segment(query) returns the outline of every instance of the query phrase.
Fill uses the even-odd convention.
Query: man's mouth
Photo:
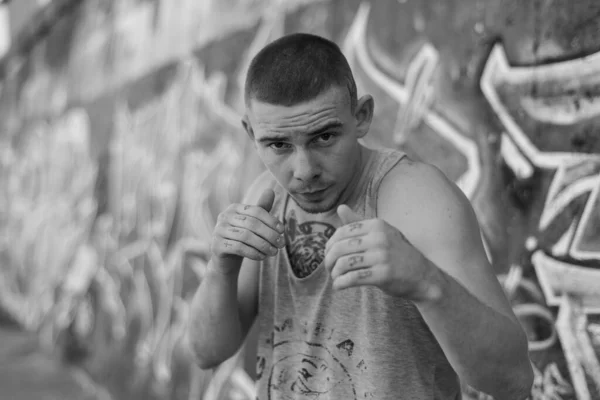
[[[327,186],[326,188],[315,190],[300,192],[296,192],[298,195],[308,200],[314,200],[320,197],[325,193],[328,188]]]
[[[328,189],[330,187],[328,186],[326,187],[325,187],[317,189],[313,188],[309,190],[297,191],[295,191],[296,194],[305,195],[310,195],[322,192]]]
[[[303,195],[307,195],[314,194],[324,191],[326,189],[319,189],[321,190],[316,190],[303,192],[299,192],[299,194]]]

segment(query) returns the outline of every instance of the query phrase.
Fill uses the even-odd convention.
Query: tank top
[[[332,278],[321,263],[310,275],[300,278],[292,271],[288,252],[282,248],[277,255],[261,262],[259,286],[257,362],[257,398],[261,400],[341,400],[460,399],[461,395],[458,378],[433,335],[412,302],[388,295],[376,287],[365,286],[336,291],[332,290]],[[403,158],[404,153],[393,150],[374,150],[364,170],[351,200],[347,204],[358,213],[368,219],[377,217],[377,192],[382,179]],[[273,182],[272,188],[276,194],[272,212],[283,222],[290,196],[279,184]]]

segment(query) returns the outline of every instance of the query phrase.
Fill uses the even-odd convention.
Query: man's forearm
[[[440,290],[440,296],[434,300],[416,303],[417,307],[455,370],[468,385],[494,396],[497,400],[508,399],[514,400],[527,396],[532,375],[531,367],[527,354],[527,340],[520,326],[514,320],[486,305],[469,292],[458,282],[436,266],[433,266],[435,271],[432,280]]]
[[[215,270],[210,265],[192,301],[190,320],[190,340],[199,366],[204,369],[213,368],[234,354],[240,347],[244,339],[244,333],[240,318],[237,296],[237,274],[225,275]]]

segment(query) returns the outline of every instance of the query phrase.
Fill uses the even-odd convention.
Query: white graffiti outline
[[[575,70],[578,76],[584,78],[596,73],[600,64],[600,53],[578,59],[532,67],[510,67],[505,51],[499,43],[493,48],[481,78],[481,89],[493,109],[506,129],[507,139],[518,148],[510,155],[523,156],[529,160],[519,159],[517,165],[533,165],[539,168],[556,169],[555,173],[548,192],[539,222],[539,230],[547,228],[551,221],[565,209],[576,198],[589,192],[589,197],[577,226],[572,226],[561,238],[553,250],[563,252],[566,245],[568,254],[574,258],[586,260],[600,259],[600,251],[588,251],[580,250],[580,245],[592,212],[595,206],[600,188],[600,175],[594,174],[571,183],[565,182],[566,173],[569,168],[589,162],[600,162],[600,155],[570,152],[543,152],[537,149],[511,115],[500,99],[495,87],[501,82],[517,85],[535,81],[554,82],[565,81],[565,76],[571,76]],[[526,168],[524,177],[531,176],[532,168]]]
[[[366,43],[366,28],[367,20],[370,10],[370,5],[366,3],[361,3],[343,44],[343,49],[350,63],[357,62],[369,77],[398,102],[401,108],[406,107],[410,99],[410,94],[406,87],[380,71],[370,59],[368,53]],[[468,167],[466,172],[455,182],[469,198],[473,197],[479,182],[481,174],[481,169],[479,159],[479,151],[475,142],[463,135],[445,119],[429,108],[423,115],[423,122],[433,129],[446,140],[453,144],[460,153],[466,158]],[[430,52],[425,46],[425,52]],[[430,57],[425,53],[425,57]]]
[[[423,119],[423,115],[431,107],[433,98],[431,84],[433,80],[435,71],[438,65],[439,55],[434,47],[427,43],[421,47],[421,48],[408,67],[406,77],[406,86],[409,93],[406,106],[399,109],[396,124],[394,131],[394,135],[397,145],[404,143],[409,132],[413,128]]]
[[[600,174],[594,175],[579,179],[575,182],[569,185],[564,190],[560,190],[564,185],[567,168],[574,164],[570,164],[558,168],[552,181],[546,199],[540,219],[539,224],[539,229],[545,229],[555,217],[559,214],[578,197],[589,191],[589,196],[580,219],[574,223],[561,239],[568,240],[566,237],[572,237],[572,241],[568,249],[568,254],[574,258],[578,259],[587,260],[600,259],[600,248],[595,251],[590,251],[580,250],[580,245],[590,217],[598,199],[598,194],[600,191]]]
[[[581,217],[581,221],[575,233],[572,246],[571,253],[574,257],[581,259],[600,259],[600,245],[597,251],[588,251],[580,250],[579,245],[585,232],[586,225],[591,219],[591,215],[594,209],[599,210],[599,208],[595,206],[600,202],[599,196],[600,190],[600,175],[598,175],[595,180],[595,187],[591,192]]]
[[[532,256],[532,262],[536,271],[537,277],[545,297],[548,306],[560,306],[563,294],[568,293],[578,296],[583,302],[583,308],[586,313],[600,313],[600,289],[597,283],[600,281],[600,270],[582,267],[557,260],[547,255],[542,250],[536,250]],[[566,275],[570,279],[563,279]]]
[[[526,179],[531,177],[534,173],[534,169],[532,165],[522,154],[512,139],[503,132],[501,136],[501,142],[500,153],[513,172],[521,179]]]
[[[507,132],[516,145],[533,164],[541,168],[554,169],[571,162],[586,160],[600,160],[600,155],[592,154],[565,152],[541,152],[535,146],[512,117],[500,99],[496,89],[498,81],[517,85],[535,80],[556,80],[577,71],[578,76],[585,76],[597,71],[600,60],[600,53],[579,59],[532,67],[520,67],[510,66],[505,52],[501,44],[496,44],[492,50],[484,69],[480,82],[481,90],[498,117],[505,127]]]
[[[583,301],[583,310],[587,313],[600,313],[600,303],[597,299],[600,291],[595,288],[600,280],[600,271],[580,266],[572,262],[563,262],[552,257],[566,255],[579,260],[600,260],[600,249],[594,251],[582,250],[581,245],[588,224],[592,221],[592,212],[598,209],[597,205],[600,188],[600,175],[598,171],[599,154],[591,154],[571,152],[542,152],[533,144],[503,104],[495,88],[501,84],[526,85],[535,81],[547,83],[563,83],[572,87],[574,72],[580,80],[596,75],[600,64],[600,53],[573,60],[532,67],[514,67],[509,65],[507,57],[502,46],[498,43],[491,52],[480,81],[481,90],[506,130],[505,137],[517,148],[510,155],[518,156],[516,162],[509,162],[505,151],[501,152],[515,173],[519,174],[514,166],[525,166],[523,177],[531,177],[534,167],[555,170],[538,223],[539,230],[543,230],[577,198],[588,193],[588,198],[580,217],[573,222],[547,254],[537,248],[537,241],[531,237],[525,245],[533,253],[531,260],[548,306],[560,306],[563,293],[574,293]],[[591,107],[579,113],[567,103],[553,100],[549,105],[542,102],[522,104],[526,112],[534,119],[563,125],[568,122],[589,117]],[[588,169],[575,178],[568,176],[569,172],[579,168]],[[557,106],[559,115],[549,119],[549,111]],[[543,108],[540,113],[532,112],[535,105]]]

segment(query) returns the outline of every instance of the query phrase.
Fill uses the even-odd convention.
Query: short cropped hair
[[[349,90],[350,109],[354,110],[357,102],[357,90],[354,78],[348,62],[338,46],[333,42],[322,37],[305,33],[296,33],[284,36],[270,43],[257,53],[251,62],[246,76],[244,98],[246,106],[249,107],[252,99],[276,105],[291,106],[313,99],[336,84]]]

